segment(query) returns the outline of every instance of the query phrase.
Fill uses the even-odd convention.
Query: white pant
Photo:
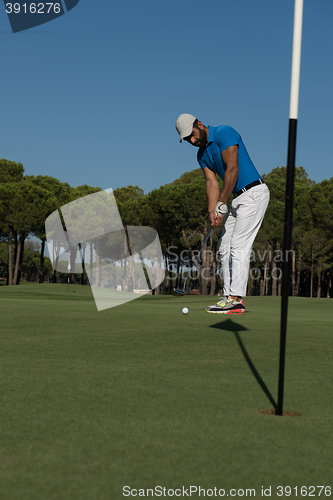
[[[260,227],[268,205],[270,195],[269,190],[266,184],[261,184],[250,189],[233,200],[230,206],[226,217],[219,244],[219,251],[221,258],[223,277],[224,282],[223,289],[225,296],[231,296],[229,295],[244,297],[246,293],[249,269],[250,256],[253,243]]]

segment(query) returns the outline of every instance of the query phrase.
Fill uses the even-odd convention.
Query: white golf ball
[[[189,311],[188,308],[184,307],[182,310],[182,313],[186,315],[186,313],[187,315]]]

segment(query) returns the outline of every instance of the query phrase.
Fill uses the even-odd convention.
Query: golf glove
[[[223,216],[227,213],[228,209],[227,205],[225,203],[221,202],[217,202],[216,206],[215,207],[215,213],[216,217]]]

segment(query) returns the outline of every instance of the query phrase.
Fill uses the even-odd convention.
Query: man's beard
[[[197,139],[194,145],[198,147],[204,147],[206,145],[207,141],[206,133],[205,130],[199,129],[200,135],[199,139]]]

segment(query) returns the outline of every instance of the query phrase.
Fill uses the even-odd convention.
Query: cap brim
[[[189,125],[182,133],[180,137],[180,141],[181,143],[183,139],[191,135],[193,131],[193,123]]]

